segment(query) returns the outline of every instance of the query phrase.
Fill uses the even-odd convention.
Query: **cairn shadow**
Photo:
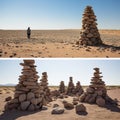
[[[108,105],[105,106],[107,107],[104,107],[113,112],[119,112],[120,114],[120,106],[119,108],[120,105],[112,105],[108,104]]]
[[[87,112],[77,112],[76,114],[80,115],[85,116],[89,113]]]
[[[0,120],[15,120],[20,117],[25,116],[26,116],[37,113],[37,112],[41,112],[39,111],[41,110],[32,112],[30,111],[24,111],[15,110],[11,111],[4,111],[0,116]]]
[[[96,47],[100,47],[102,50],[102,48],[105,49],[109,48],[113,51],[115,51],[120,50],[120,46],[117,46],[105,44],[104,43],[99,46]]]

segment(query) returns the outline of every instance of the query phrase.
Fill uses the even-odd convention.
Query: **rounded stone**
[[[27,100],[32,100],[30,99],[35,98],[35,94],[31,92],[30,91],[27,95]]]
[[[22,102],[20,106],[21,108],[21,110],[26,110],[30,104],[30,101],[24,101],[26,102]]]
[[[19,102],[22,102],[26,100],[26,94],[21,94],[19,97]]]
[[[76,105],[75,109],[76,113],[85,112],[86,112],[86,108],[83,104],[80,104]]]
[[[101,97],[97,97],[96,102],[98,106],[103,107],[105,106],[105,100]]]

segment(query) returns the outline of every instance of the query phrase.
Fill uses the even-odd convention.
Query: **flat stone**
[[[51,114],[63,114],[64,113],[64,109],[63,108],[55,107],[57,108],[53,108]]]

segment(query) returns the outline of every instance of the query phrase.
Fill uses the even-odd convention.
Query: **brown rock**
[[[9,101],[13,98],[10,96],[6,98],[5,101]]]
[[[31,92],[30,91],[27,95],[27,100],[32,100],[30,99],[35,98],[35,94]]]
[[[24,101],[26,102],[22,102],[20,106],[21,108],[21,110],[27,110],[28,106],[30,105],[30,101]]]
[[[19,102],[22,102],[26,100],[26,94],[21,94],[19,97]]]
[[[75,109],[76,113],[85,112],[86,112],[86,108],[83,104],[80,104],[76,105]]]
[[[103,107],[105,106],[105,100],[101,97],[97,97],[96,102],[98,106]]]

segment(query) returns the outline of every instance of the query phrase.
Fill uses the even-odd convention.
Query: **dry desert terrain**
[[[62,101],[65,100],[72,102],[73,97],[70,97],[62,99],[57,99],[57,100],[50,103],[47,106],[48,109],[46,110],[38,111],[34,112],[16,111],[10,111],[6,112],[2,110],[4,110],[4,106],[6,102],[5,103],[5,98],[9,96],[13,96],[14,94],[14,88],[12,87],[0,87],[0,120],[33,120],[49,120],[47,119],[54,120],[88,120],[119,120],[120,118],[120,87],[109,88],[108,91],[108,95],[113,99],[117,99],[118,101],[118,108],[109,106],[106,108],[99,107],[96,105],[92,105],[84,103],[82,103],[86,106],[87,112],[87,114],[85,115],[79,115],[75,113],[75,109],[70,110],[66,110],[65,108],[65,112],[63,114],[59,115],[52,115],[51,112],[53,105],[54,104],[56,103],[60,105],[60,107],[63,107]]]
[[[95,58],[100,57],[104,58],[115,57],[115,58],[120,57],[120,30],[100,30],[101,37],[104,44],[107,44],[107,46],[91,47],[93,46],[85,47],[81,46],[77,46],[75,43],[79,40],[80,34],[80,30],[32,30],[31,40],[27,39],[25,30],[0,30],[0,57],[3,58],[19,58],[23,57],[25,58],[40,57],[42,58],[47,57],[51,58],[52,57],[62,57],[69,58],[69,57],[73,58],[78,57],[76,58],[82,57],[89,58],[93,57]]]

